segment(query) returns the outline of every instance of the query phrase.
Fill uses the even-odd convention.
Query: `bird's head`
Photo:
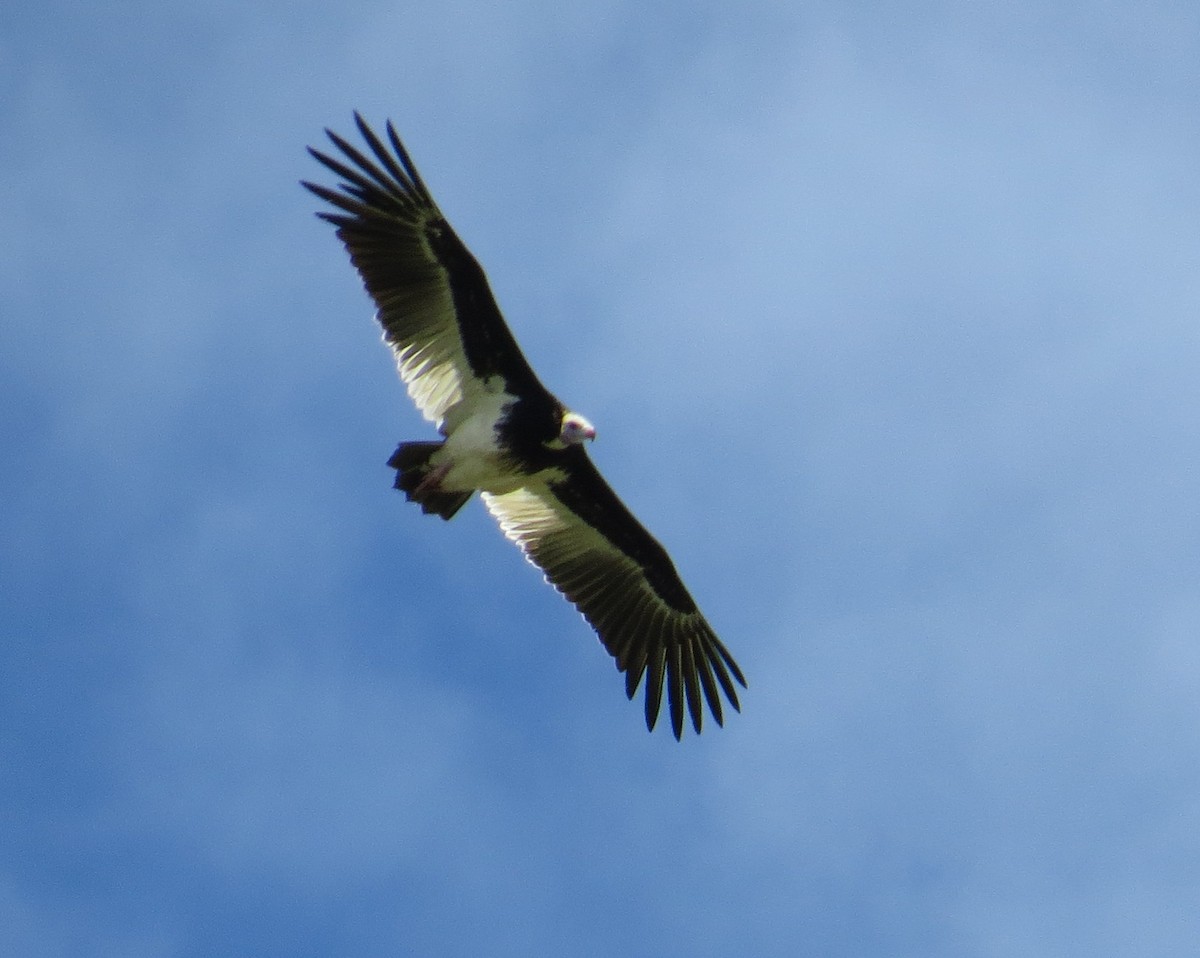
[[[562,418],[559,439],[564,446],[580,445],[587,440],[594,440],[596,433],[595,427],[584,417],[576,413],[567,411]]]

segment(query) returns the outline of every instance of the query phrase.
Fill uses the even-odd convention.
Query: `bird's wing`
[[[499,312],[482,268],[443,217],[389,121],[386,129],[389,149],[356,112],[356,124],[374,160],[331,131],[326,133],[348,162],[343,162],[311,148],[308,152],[342,179],[337,190],[307,182],[302,184],[338,210],[317,214],[334,225],[377,308],[377,317],[410,395],[424,416],[440,426],[456,404],[488,388],[488,380],[499,374],[510,394],[542,389]]]
[[[651,731],[657,719],[665,683],[673,733],[678,740],[682,733],[685,702],[695,731],[701,731],[704,700],[719,725],[724,723],[718,684],[735,710],[739,707],[734,681],[746,685],[737,663],[714,633],[680,579],[666,551],[635,518],[606,483],[581,447],[574,447],[566,459],[567,467],[548,481],[537,481],[507,494],[483,494],[484,501],[506,534],[590,623],[626,678],[626,695],[632,699],[646,674],[645,717]]]

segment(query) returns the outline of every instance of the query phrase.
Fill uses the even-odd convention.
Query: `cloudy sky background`
[[[71,3],[7,4],[0,25],[0,953],[27,956],[746,955],[1179,955],[1195,950],[1200,894],[1200,424],[1200,12],[1193,3],[862,4],[557,2]],[[549,387],[600,425],[595,460],[662,541],[750,680],[742,714],[698,738],[648,734],[600,645],[473,504],[449,525],[423,516],[392,490],[384,462],[398,440],[430,434],[403,394],[355,276],[297,179],[324,176],[303,150],[357,110],[396,122],[442,207],[485,266],[515,332]]]

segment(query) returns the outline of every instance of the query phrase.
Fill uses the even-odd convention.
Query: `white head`
[[[594,440],[596,432],[595,428],[585,417],[573,412],[567,412],[563,415],[559,440],[566,446],[582,444],[585,440]]]

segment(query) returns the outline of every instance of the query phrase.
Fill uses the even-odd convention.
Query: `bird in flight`
[[[387,463],[396,470],[395,486],[427,513],[449,521],[477,490],[506,536],[583,615],[624,674],[627,697],[632,700],[645,677],[645,721],[654,730],[665,690],[674,737],[682,738],[685,705],[696,734],[701,731],[705,702],[718,725],[723,724],[722,693],[735,710],[740,709],[734,682],[746,687],[742,671],[698,609],[661,544],[641,525],[603,479],[584,448],[597,432],[584,416],[567,408],[542,385],[520,350],[493,297],[482,268],[441,214],[389,120],[386,144],[356,112],[355,120],[370,156],[334,132],[325,130],[341,158],[308,148],[312,156],[341,179],[336,189],[305,181],[303,185],[334,208],[317,214],[334,226],[377,309],[376,316],[409,395],[425,418],[435,423],[442,440],[402,442]]]

